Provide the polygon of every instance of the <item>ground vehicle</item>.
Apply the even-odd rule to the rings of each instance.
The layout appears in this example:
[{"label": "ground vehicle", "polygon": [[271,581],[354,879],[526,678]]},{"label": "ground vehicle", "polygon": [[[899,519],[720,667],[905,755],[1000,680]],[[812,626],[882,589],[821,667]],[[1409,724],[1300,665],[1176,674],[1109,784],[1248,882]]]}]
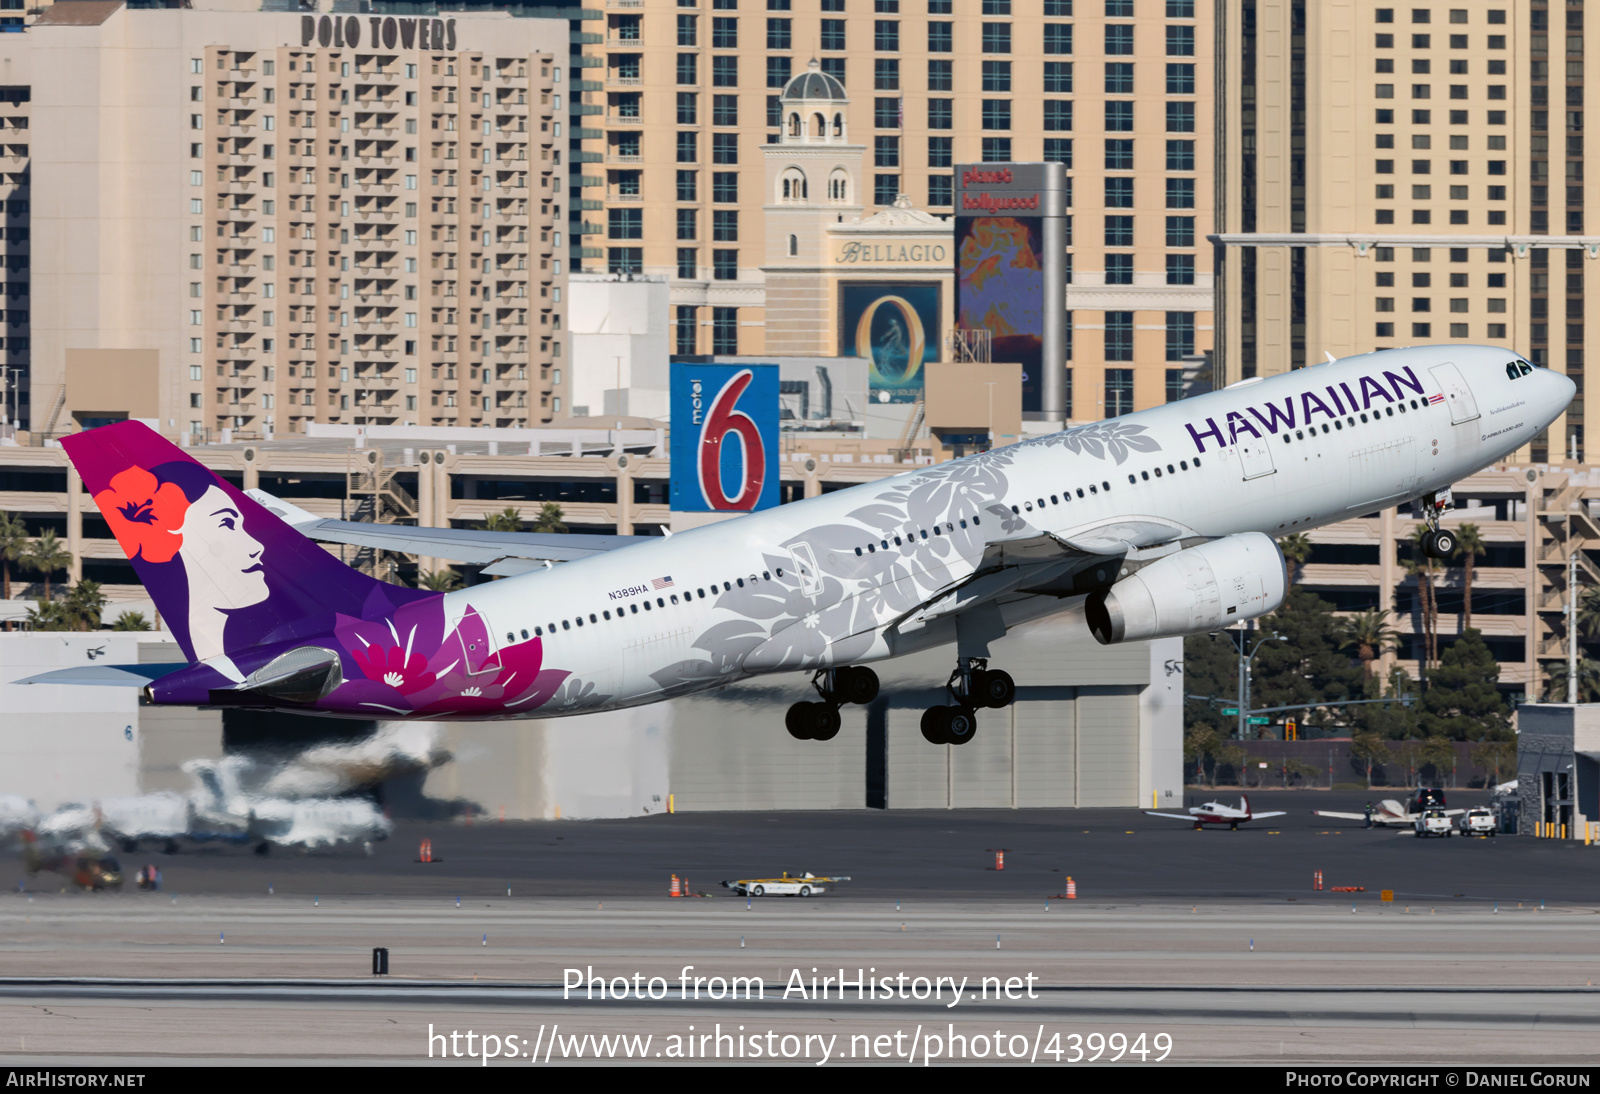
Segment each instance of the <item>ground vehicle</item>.
[{"label": "ground vehicle", "polygon": [[1441,835],[1449,839],[1454,833],[1450,816],[1445,810],[1438,808],[1427,808],[1418,815],[1414,823],[1414,833],[1418,838]]},{"label": "ground vehicle", "polygon": [[1457,818],[1457,825],[1462,835],[1492,837],[1496,834],[1498,823],[1493,811],[1486,807],[1479,806],[1470,808]]},{"label": "ground vehicle", "polygon": [[809,872],[802,875],[791,876],[785,871],[780,878],[748,879],[721,883],[723,887],[732,889],[740,895],[756,897],[768,895],[784,895],[808,897],[826,892],[825,884],[852,880],[847,876],[818,877]]}]

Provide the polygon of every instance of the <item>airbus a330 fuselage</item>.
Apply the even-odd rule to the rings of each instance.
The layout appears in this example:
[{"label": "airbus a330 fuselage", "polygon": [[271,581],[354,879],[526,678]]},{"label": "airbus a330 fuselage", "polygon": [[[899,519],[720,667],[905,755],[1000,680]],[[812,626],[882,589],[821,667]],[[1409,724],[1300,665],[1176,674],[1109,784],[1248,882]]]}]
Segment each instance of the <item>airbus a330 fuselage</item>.
[{"label": "airbus a330 fuselage", "polygon": [[929,740],[965,740],[976,707],[1010,702],[1010,678],[987,665],[988,643],[1020,622],[1075,611],[1102,643],[1208,630],[1274,610],[1287,588],[1274,539],[1419,498],[1434,528],[1449,484],[1523,447],[1570,404],[1574,384],[1501,348],[1452,346],[1388,351],[1311,367],[680,533],[441,595],[385,585],[349,570],[272,514],[139,424],[119,423],[67,439],[69,454],[193,662],[148,680],[147,697],[157,703],[259,706],[364,719],[548,717],[639,705],[770,672],[815,670],[822,702],[796,704],[788,725],[797,736],[826,738],[837,730],[837,703],[871,699],[877,679],[862,665],[935,646],[955,645],[950,705],[923,719]]}]

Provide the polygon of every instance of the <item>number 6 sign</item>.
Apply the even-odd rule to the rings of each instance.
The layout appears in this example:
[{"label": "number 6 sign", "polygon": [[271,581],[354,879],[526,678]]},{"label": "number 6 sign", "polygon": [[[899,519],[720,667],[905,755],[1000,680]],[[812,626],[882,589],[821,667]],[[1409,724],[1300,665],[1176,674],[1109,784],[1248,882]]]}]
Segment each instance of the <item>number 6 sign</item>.
[{"label": "number 6 sign", "polygon": [[747,512],[776,505],[778,499],[777,480],[778,365],[734,365],[676,362],[672,363],[671,474],[671,509],[690,512]]}]

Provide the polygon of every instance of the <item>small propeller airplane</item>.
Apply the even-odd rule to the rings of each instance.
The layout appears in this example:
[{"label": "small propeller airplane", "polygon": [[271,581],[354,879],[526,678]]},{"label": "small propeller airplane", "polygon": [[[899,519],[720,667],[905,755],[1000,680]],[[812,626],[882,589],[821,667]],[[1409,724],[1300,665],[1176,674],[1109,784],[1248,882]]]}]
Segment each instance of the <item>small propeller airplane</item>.
[{"label": "small propeller airplane", "polygon": [[1237,830],[1240,823],[1285,815],[1285,811],[1252,812],[1247,795],[1242,795],[1240,805],[1236,807],[1214,801],[1189,808],[1187,814],[1168,813],[1151,810],[1143,810],[1147,815],[1191,821],[1195,830],[1199,831],[1207,824],[1219,825],[1226,824],[1233,830]]}]

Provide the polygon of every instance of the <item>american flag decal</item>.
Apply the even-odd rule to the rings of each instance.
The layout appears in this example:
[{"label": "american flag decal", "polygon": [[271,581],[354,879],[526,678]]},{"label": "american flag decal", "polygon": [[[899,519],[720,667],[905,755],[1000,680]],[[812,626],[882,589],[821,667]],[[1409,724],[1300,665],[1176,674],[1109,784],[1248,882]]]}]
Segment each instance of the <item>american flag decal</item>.
[{"label": "american flag decal", "polygon": [[652,585],[654,590],[660,590],[672,587],[674,583],[671,576],[652,579]]},{"label": "american flag decal", "polygon": [[1444,394],[1436,394],[1429,396],[1428,401],[1431,404],[1442,402],[1444,399]]}]

